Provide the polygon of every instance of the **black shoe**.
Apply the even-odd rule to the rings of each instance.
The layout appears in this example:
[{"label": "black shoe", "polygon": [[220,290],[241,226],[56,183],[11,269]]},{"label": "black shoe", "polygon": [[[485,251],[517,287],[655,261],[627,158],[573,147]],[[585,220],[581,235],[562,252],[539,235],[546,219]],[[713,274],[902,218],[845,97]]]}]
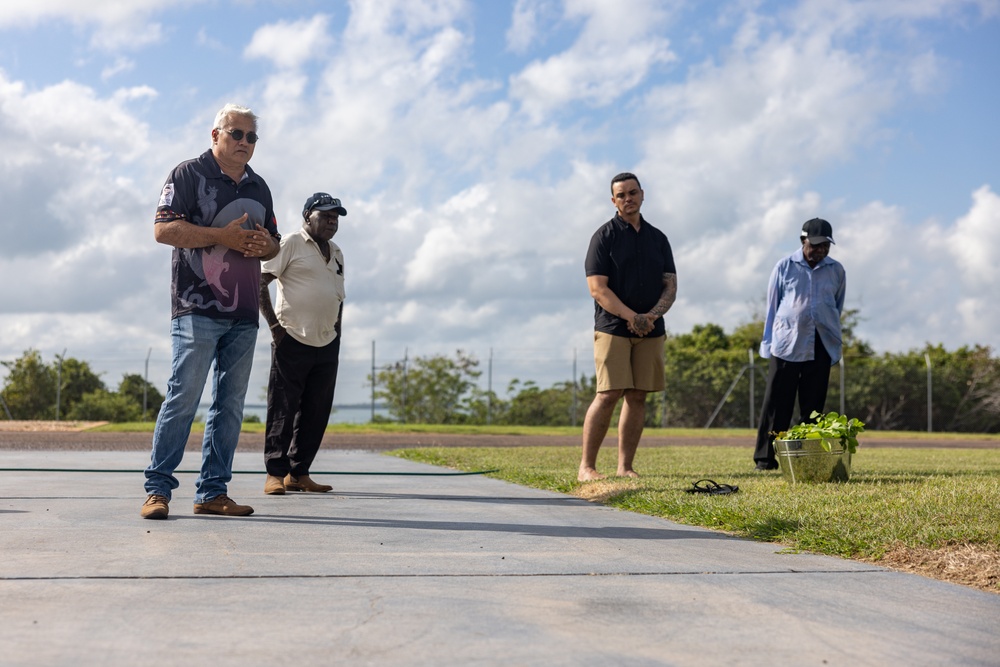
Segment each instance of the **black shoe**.
[{"label": "black shoe", "polygon": [[779,464],[775,461],[761,461],[756,464],[755,471],[765,471],[774,470],[779,468]]}]

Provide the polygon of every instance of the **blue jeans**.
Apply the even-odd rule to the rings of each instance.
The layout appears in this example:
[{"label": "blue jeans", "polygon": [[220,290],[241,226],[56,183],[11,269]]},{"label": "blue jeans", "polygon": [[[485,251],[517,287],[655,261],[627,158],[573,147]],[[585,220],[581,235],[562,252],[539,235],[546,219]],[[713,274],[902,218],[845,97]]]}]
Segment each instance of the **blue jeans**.
[{"label": "blue jeans", "polygon": [[171,332],[173,353],[171,377],[168,384],[166,397],[160,409],[153,437],[151,463],[145,471],[145,492],[171,498],[171,493],[179,484],[173,473],[181,462],[210,368],[212,372],[212,403],[207,416],[202,447],[202,465],[196,484],[195,503],[202,503],[225,493],[232,476],[232,464],[242,424],[244,401],[251,369],[258,328],[257,320],[242,319],[236,320],[210,318],[199,315],[186,315],[171,320]]}]

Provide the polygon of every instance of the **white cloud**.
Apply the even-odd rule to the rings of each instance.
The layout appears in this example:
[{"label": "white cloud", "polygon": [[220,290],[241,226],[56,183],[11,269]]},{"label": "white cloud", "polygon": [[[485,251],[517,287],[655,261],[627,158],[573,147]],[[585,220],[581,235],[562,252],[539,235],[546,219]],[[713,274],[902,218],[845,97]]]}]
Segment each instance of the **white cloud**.
[{"label": "white cloud", "polygon": [[244,56],[251,59],[259,58],[269,60],[282,69],[292,69],[300,67],[306,62],[324,58],[333,41],[328,32],[329,16],[317,15],[309,19],[294,21],[281,21],[257,29],[244,51]]},{"label": "white cloud", "polygon": [[955,260],[961,276],[968,287],[982,290],[983,294],[1000,295],[1000,264],[997,257],[997,250],[1000,246],[996,236],[1000,228],[1000,198],[987,184],[973,192],[973,204],[970,212],[957,221],[952,232],[946,239],[947,248]]},{"label": "white cloud", "polygon": [[634,1],[625,6],[593,0],[569,0],[565,7],[566,20],[582,21],[584,25],[575,43],[567,50],[531,64],[510,78],[511,96],[520,101],[525,112],[537,122],[549,113],[579,100],[595,106],[608,106],[642,83],[654,67],[674,61],[676,57],[669,48],[669,41],[658,34],[665,21],[665,14],[657,3]]},{"label": "white cloud", "polygon": [[364,36],[383,36],[399,32],[406,36],[419,35],[428,31],[434,31],[466,17],[467,9],[465,0],[385,0],[376,3],[365,0],[351,0],[351,16],[349,29],[344,32]]},{"label": "white cloud", "polygon": [[512,13],[511,23],[506,33],[507,48],[518,55],[527,52],[536,40],[544,39],[543,31],[548,27],[558,11],[555,2],[551,0],[516,0]]},{"label": "white cloud", "polygon": [[408,290],[430,288],[435,291],[453,282],[456,277],[455,273],[468,274],[478,265],[485,246],[489,247],[496,207],[488,189],[482,185],[478,185],[469,190],[459,193],[445,203],[424,233],[422,242],[407,265],[405,284]]},{"label": "white cloud", "polygon": [[778,189],[789,192],[822,169],[845,161],[857,150],[879,139],[879,122],[900,98],[893,78],[881,72],[873,54],[860,55],[834,46],[822,36],[764,30],[765,23],[751,13],[736,32],[740,45],[719,62],[708,61],[691,69],[685,82],[652,88],[642,106],[645,159],[637,167],[648,181],[660,184],[651,203],[664,212],[683,233],[709,229],[722,231],[758,212],[758,195]]},{"label": "white cloud", "polygon": [[12,131],[14,143],[11,157],[17,162],[41,162],[53,151],[61,156],[86,160],[102,160],[110,151],[123,161],[131,161],[143,154],[147,147],[144,136],[145,124],[136,118],[122,103],[131,99],[147,98],[155,94],[147,87],[121,90],[111,99],[100,99],[92,89],[69,80],[34,92],[28,91],[20,84],[7,81],[0,71],[0,114],[4,125]]},{"label": "white cloud", "polygon": [[115,0],[93,0],[83,3],[73,0],[34,0],[30,2],[8,2],[0,5],[0,26],[30,24],[45,20],[67,20],[112,23],[127,20],[133,15],[147,13],[163,6],[158,0],[132,0],[126,3]]},{"label": "white cloud", "polygon": [[225,44],[216,36],[210,33],[207,28],[203,27],[197,31],[195,42],[199,45],[204,46],[216,51],[225,51]]},{"label": "white cloud", "polygon": [[[77,26],[92,29],[90,47],[111,52],[135,50],[160,42],[164,38],[161,24],[152,21],[150,17],[157,13],[164,11],[165,5],[155,0],[131,0],[127,3],[116,0],[90,0],[83,2],[72,0],[34,0],[30,2],[7,2],[0,4],[0,28],[32,27],[46,22],[65,21]],[[191,2],[182,2],[183,6]]]},{"label": "white cloud", "polygon": [[[646,191],[645,215],[671,238],[679,268],[679,299],[667,318],[673,332],[711,321],[731,328],[755,314],[774,262],[795,249],[802,221],[818,214],[834,222],[836,256],[848,269],[848,303],[865,317],[859,333],[879,350],[907,349],[931,342],[1000,344],[998,312],[986,299],[1000,290],[988,243],[999,216],[995,182],[975,191],[969,211],[947,223],[912,220],[904,201],[865,201],[825,187],[816,175],[899,139],[884,130],[903,101],[945,90],[954,65],[927,44],[905,49],[863,38],[896,25],[865,3],[804,2],[775,14],[759,3],[740,3],[739,24],[715,50],[702,61],[673,64],[685,27],[671,24],[673,3],[612,3],[577,0],[565,2],[518,0],[505,45],[536,58],[519,72],[480,68],[483,27],[470,24],[473,4],[459,0],[370,2],[356,0],[342,32],[325,16],[257,21],[239,42],[220,34],[199,54],[208,69],[242,51],[255,74],[214,83],[209,94],[181,90],[192,101],[187,115],[156,114],[179,92],[161,85],[141,56],[127,74],[140,85],[114,91],[72,80],[38,85],[0,73],[0,198],[5,204],[0,272],[27,287],[0,295],[0,358],[10,359],[32,345],[106,363],[109,381],[135,369],[152,346],[158,383],[169,373],[169,248],[154,244],[150,230],[156,194],[169,168],[206,148],[212,113],[227,100],[247,101],[262,115],[261,139],[252,165],[271,185],[282,232],[298,227],[303,198],[322,189],[342,198],[348,210],[336,239],[346,255],[347,293],[344,359],[366,372],[372,340],[383,355],[450,353],[461,346],[484,360],[493,348],[499,365],[524,379],[566,378],[574,349],[579,351],[580,372],[590,373],[592,305],[582,273],[589,235],[613,214],[607,182],[618,170],[636,170]],[[932,20],[950,11],[942,1],[897,5],[897,15]],[[63,16],[92,26],[125,25],[72,5]],[[267,341],[261,338],[251,395],[266,382]],[[364,390],[344,380],[337,400],[356,400]],[[153,16],[152,3],[139,5],[138,18]],[[913,20],[913,44],[918,44],[923,25]],[[0,27],[14,19],[0,8]]]},{"label": "white cloud", "polygon": [[[146,100],[155,94],[148,88],[121,89],[103,100],[92,89],[69,81],[35,91],[28,91],[23,84],[10,81],[0,71],[0,132],[4,137],[4,154],[0,159],[0,197],[13,213],[0,219],[0,231],[5,239],[4,259],[32,256],[36,253],[57,253],[102,236],[113,229],[117,221],[106,216],[119,212],[133,213],[137,200],[135,178],[122,178],[150,149],[145,123],[128,108],[129,102]],[[50,256],[18,271],[34,282],[44,284],[53,274],[47,264],[54,259]],[[53,291],[41,291],[32,295],[38,307],[44,307]]]},{"label": "white cloud", "polygon": [[130,59],[122,57],[117,57],[112,64],[102,69],[101,74],[101,79],[106,81],[122,73],[134,70],[135,66],[135,62]]},{"label": "white cloud", "polygon": [[916,24],[919,21],[947,18],[961,22],[968,21],[985,20],[1000,14],[1000,2],[996,0],[880,0],[876,2],[841,2],[837,0],[805,0],[792,7],[788,14],[792,21],[804,33],[849,34],[885,23],[892,25],[898,34],[919,38],[920,31]]}]

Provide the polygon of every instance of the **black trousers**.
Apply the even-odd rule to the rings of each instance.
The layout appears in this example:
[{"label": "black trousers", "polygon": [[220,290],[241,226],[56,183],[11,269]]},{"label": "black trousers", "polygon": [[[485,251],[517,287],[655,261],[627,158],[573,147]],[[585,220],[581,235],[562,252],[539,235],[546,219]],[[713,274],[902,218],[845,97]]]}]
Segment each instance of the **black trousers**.
[{"label": "black trousers", "polygon": [[801,420],[805,421],[813,411],[823,413],[828,389],[831,363],[831,358],[823,346],[817,332],[814,360],[802,362],[791,362],[774,357],[770,358],[768,375],[762,412],[758,430],[754,458],[757,463],[771,463],[775,462],[774,433],[787,430],[791,423],[797,395]]},{"label": "black trousers", "polygon": [[272,356],[267,395],[267,414],[265,444],[265,466],[268,474],[281,477],[290,474],[295,477],[307,474],[321,444],[331,413],[339,364],[340,336],[324,348],[302,344],[287,334],[276,347],[272,342]]}]

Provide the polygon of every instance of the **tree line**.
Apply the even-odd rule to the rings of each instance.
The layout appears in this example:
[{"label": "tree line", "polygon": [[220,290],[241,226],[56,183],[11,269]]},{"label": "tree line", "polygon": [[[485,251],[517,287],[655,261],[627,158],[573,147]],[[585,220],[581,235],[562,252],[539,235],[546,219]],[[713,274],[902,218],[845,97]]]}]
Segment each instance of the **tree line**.
[{"label": "tree line", "polygon": [[[1000,362],[987,346],[963,346],[950,352],[939,344],[899,353],[876,353],[869,344],[854,335],[859,312],[846,310],[842,322],[844,337],[844,364],[832,367],[826,409],[839,410],[842,403],[847,414],[863,421],[872,430],[926,431],[930,422],[934,431],[988,433],[1000,432]],[[768,361],[756,355],[764,323],[755,322],[738,327],[729,334],[715,324],[698,325],[686,334],[669,336],[665,344],[666,374],[665,421],[672,426],[703,427],[715,410],[719,410],[711,425],[722,427],[749,427],[750,386],[748,349],[753,351],[755,380],[756,417],[762,405]],[[724,402],[723,397],[741,370],[745,373]],[[930,380],[930,415],[928,411],[928,385]],[[661,411],[653,419],[664,419]]]},{"label": "tree line", "polygon": [[[842,398],[846,414],[861,419],[872,430],[922,431],[928,428],[927,358],[931,366],[931,422],[934,431],[1000,433],[1000,362],[987,346],[964,346],[949,352],[941,344],[901,353],[878,353],[855,335],[859,312],[851,309],[843,315],[844,364],[832,367],[827,409],[840,409]],[[544,390],[531,381],[511,380],[505,398],[479,388],[479,360],[459,350],[453,357],[434,355],[392,364],[367,379],[375,382],[375,396],[386,404],[390,421],[413,423],[525,425],[580,425],[596,390],[596,376],[583,374],[579,379],[559,382]],[[767,361],[756,355],[763,332],[762,320],[741,325],[727,333],[719,324],[699,324],[686,334],[668,334],[664,344],[666,391],[647,396],[646,426],[703,427],[711,421],[712,427],[756,427],[765,389]]]},{"label": "tree line", "polygon": [[[964,346],[949,352],[941,344],[901,353],[876,353],[870,345],[854,336],[859,312],[848,310],[843,316],[844,364],[832,367],[827,409],[839,409],[842,400],[847,414],[865,422],[870,430],[927,431],[929,418],[934,431],[1000,433],[1000,362],[987,346]],[[474,356],[459,350],[453,355],[421,356],[392,364],[367,377],[390,416],[375,419],[408,423],[579,426],[596,391],[596,376],[586,374],[542,388],[532,381],[511,380],[504,396],[480,388],[481,366]],[[647,426],[694,427],[749,427],[759,415],[764,393],[767,362],[756,355],[764,324],[755,320],[726,332],[719,324],[701,324],[684,334],[668,334],[665,342],[666,392],[649,394],[646,415]],[[85,361],[60,357],[46,365],[37,351],[29,350],[14,362],[1,362],[9,370],[0,397],[10,417],[17,419],[55,419],[57,411],[62,419],[97,421],[138,421],[143,419],[143,390],[146,394],[146,419],[155,419],[164,395],[138,375],[126,374],[115,391],[111,391]],[[928,416],[927,359],[931,366],[932,407]]]},{"label": "tree line", "polygon": [[165,396],[138,374],[125,374],[115,391],[110,391],[99,375],[93,371],[88,363],[74,358],[57,355],[55,360],[46,365],[37,349],[29,349],[18,359],[8,362],[0,362],[8,370],[0,396],[0,413],[3,417],[21,420],[52,420],[56,419],[121,422],[155,420]]}]

